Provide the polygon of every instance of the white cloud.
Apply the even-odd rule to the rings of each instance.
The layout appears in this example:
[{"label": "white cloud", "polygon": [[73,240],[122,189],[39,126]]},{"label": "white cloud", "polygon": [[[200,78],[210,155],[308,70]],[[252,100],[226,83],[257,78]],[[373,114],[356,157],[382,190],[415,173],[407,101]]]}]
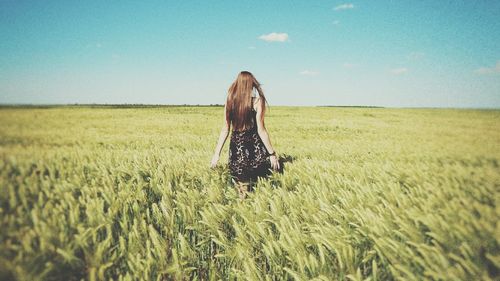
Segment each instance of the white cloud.
[{"label": "white cloud", "polygon": [[250,46],[247,48],[252,50],[257,48],[254,46]]},{"label": "white cloud", "polygon": [[101,48],[103,46],[101,42],[96,42],[98,43],[91,43],[86,45],[85,47],[86,49],[93,48]]},{"label": "white cloud", "polygon": [[339,25],[340,23],[340,21],[338,20],[336,20],[331,23],[334,25]]},{"label": "white cloud", "polygon": [[475,73],[483,75],[494,74],[500,74],[500,60],[498,61],[497,61],[495,66],[489,67],[483,67],[479,68],[474,71]]},{"label": "white cloud", "polygon": [[319,72],[317,71],[308,70],[304,70],[300,72],[299,73],[299,74],[307,76],[314,76],[319,75]]},{"label": "white cloud", "polygon": [[345,3],[347,4],[342,4],[335,7],[334,8],[335,11],[350,9],[353,9],[354,7],[355,6],[351,3]]},{"label": "white cloud", "polygon": [[403,67],[401,68],[397,68],[391,69],[391,73],[395,75],[399,75],[404,74],[408,72],[408,69]]},{"label": "white cloud", "polygon": [[277,33],[273,32],[271,33],[262,35],[259,37],[258,38],[265,41],[272,42],[284,42],[288,40],[288,34],[286,33]]},{"label": "white cloud", "polygon": [[413,52],[408,55],[408,59],[413,60],[418,60],[424,57],[425,55],[425,53],[421,52]]},{"label": "white cloud", "polygon": [[347,62],[343,64],[343,67],[348,68],[353,68],[358,66],[358,64],[351,63],[347,63]]}]

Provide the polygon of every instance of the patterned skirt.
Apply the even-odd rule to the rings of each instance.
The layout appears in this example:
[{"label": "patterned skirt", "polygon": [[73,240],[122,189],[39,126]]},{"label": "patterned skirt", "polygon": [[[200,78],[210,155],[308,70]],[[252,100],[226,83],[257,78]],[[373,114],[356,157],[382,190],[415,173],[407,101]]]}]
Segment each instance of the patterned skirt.
[{"label": "patterned skirt", "polygon": [[243,131],[232,131],[230,140],[229,151],[229,165],[230,173],[233,179],[242,182],[257,181],[257,177],[266,177],[272,173],[270,162],[268,157],[265,157],[268,153],[259,135],[258,136],[256,125],[251,128]]}]

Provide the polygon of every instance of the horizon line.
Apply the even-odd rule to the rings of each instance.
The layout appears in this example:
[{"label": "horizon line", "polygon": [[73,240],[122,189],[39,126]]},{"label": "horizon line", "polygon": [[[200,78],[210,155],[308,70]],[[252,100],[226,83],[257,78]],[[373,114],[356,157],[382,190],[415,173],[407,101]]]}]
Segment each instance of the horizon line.
[{"label": "horizon line", "polygon": [[[0,108],[36,108],[59,107],[115,107],[120,108],[131,107],[135,107],[139,108],[144,107],[222,107],[225,105],[216,103],[214,104],[176,104],[132,103],[0,103]],[[372,108],[407,109],[459,109],[500,110],[500,107],[456,107],[434,106],[387,106],[365,105],[272,105],[279,107],[336,107],[359,108]]]}]

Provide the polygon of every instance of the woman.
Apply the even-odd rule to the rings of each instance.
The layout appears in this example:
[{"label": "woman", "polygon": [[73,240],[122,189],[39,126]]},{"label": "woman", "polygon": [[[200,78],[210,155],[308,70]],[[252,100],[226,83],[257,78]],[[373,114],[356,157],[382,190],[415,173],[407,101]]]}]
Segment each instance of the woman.
[{"label": "woman", "polygon": [[266,99],[260,86],[260,84],[250,72],[246,71],[241,71],[230,87],[224,109],[224,120],[220,135],[211,163],[212,169],[216,166],[223,146],[229,134],[229,133],[232,124],[233,128],[230,141],[229,154],[229,166],[230,172],[233,182],[237,186],[240,198],[245,198],[249,185],[257,180],[257,177],[261,177],[269,175],[271,171],[270,168],[277,170],[281,168],[276,153],[271,144],[269,135],[264,125],[264,118]]}]

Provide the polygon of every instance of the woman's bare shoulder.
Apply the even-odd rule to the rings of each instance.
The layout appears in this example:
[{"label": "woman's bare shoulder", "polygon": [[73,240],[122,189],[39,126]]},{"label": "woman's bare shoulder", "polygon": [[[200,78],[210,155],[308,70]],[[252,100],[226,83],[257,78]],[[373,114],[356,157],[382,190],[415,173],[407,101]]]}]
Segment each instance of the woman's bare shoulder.
[{"label": "woman's bare shoulder", "polygon": [[254,88],[253,87],[252,93],[252,97],[259,97],[260,95],[256,89]]},{"label": "woman's bare shoulder", "polygon": [[252,97],[252,101],[253,109],[256,110],[257,110],[258,105],[261,103],[259,103],[260,97],[258,96],[256,97]]}]

